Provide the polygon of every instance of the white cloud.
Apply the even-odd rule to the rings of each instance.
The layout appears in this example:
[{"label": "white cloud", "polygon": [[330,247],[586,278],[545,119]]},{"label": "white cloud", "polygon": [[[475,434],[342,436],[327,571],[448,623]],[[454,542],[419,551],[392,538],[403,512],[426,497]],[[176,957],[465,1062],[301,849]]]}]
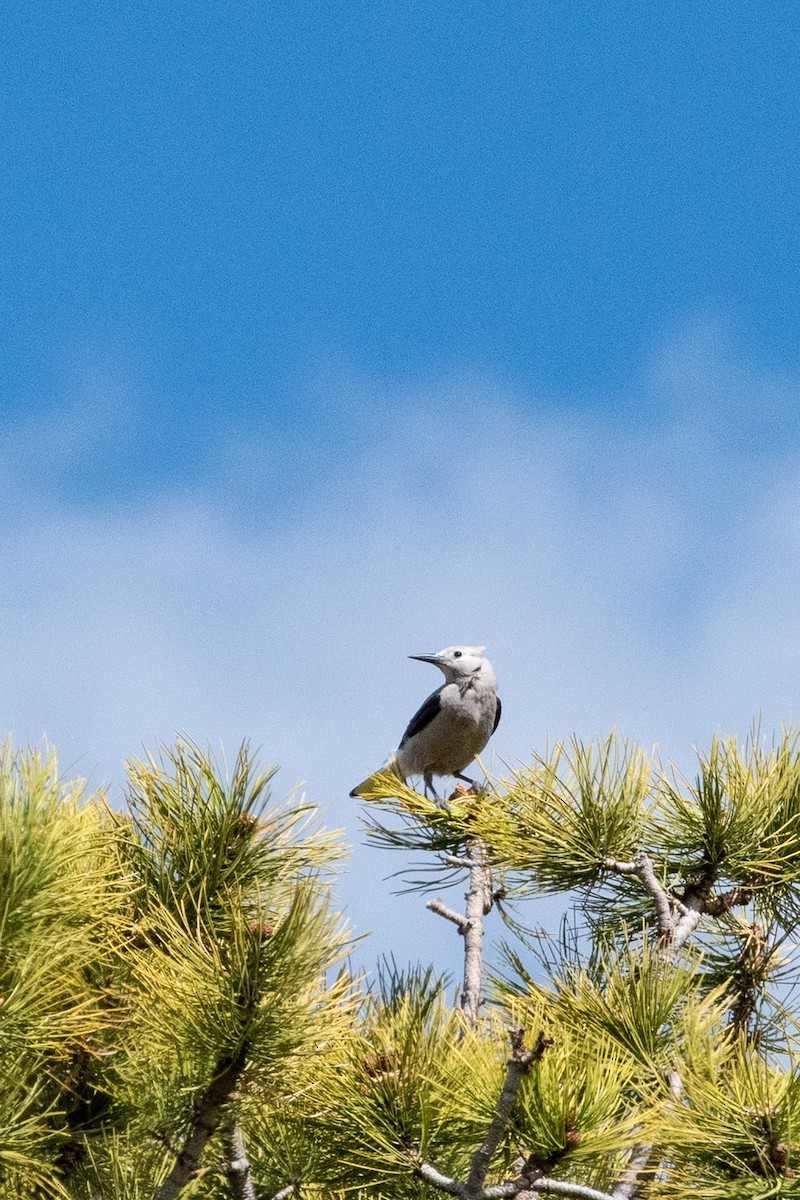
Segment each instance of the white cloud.
[{"label": "white cloud", "polygon": [[[219,468],[202,487],[116,508],[68,505],[37,485],[37,474],[5,454],[5,533],[0,559],[0,726],[13,728],[17,742],[49,737],[67,766],[119,785],[123,758],[183,730],[201,742],[223,743],[229,756],[246,736],[282,765],[277,790],[306,779],[310,799],[333,806],[331,819],[359,841],[355,803],[343,799],[353,782],[381,760],[436,677],[404,656],[458,640],[487,642],[501,681],[505,715],[494,744],[495,761],[515,763],[548,740],[572,734],[589,738],[614,726],[682,763],[719,728],[743,734],[760,712],[767,730],[797,716],[800,534],[798,384],[739,363],[700,329],[662,347],[627,395],[603,409],[573,402],[546,406],[474,376],[394,389],[361,382],[358,400],[334,415],[339,437],[318,469],[304,469],[302,442],[282,469],[302,479],[285,508],[259,500],[263,430],[228,429],[217,446]],[[425,952],[456,959],[451,930],[424,913],[418,898],[389,902],[381,876],[399,866],[390,855],[360,849],[342,889],[358,927],[380,926],[399,959]],[[32,445],[36,421],[8,432],[5,444]],[[66,455],[75,458],[80,422],[73,411]],[[268,466],[283,453],[272,444],[262,450]],[[87,440],[95,439],[92,413],[84,411]],[[56,458],[63,449],[51,433],[46,450]]]}]

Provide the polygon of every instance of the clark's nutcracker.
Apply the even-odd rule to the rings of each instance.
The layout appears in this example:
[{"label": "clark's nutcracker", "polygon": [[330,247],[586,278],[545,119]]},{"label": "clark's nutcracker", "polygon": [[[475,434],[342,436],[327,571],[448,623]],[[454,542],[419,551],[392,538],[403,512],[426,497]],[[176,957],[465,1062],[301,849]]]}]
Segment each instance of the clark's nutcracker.
[{"label": "clark's nutcracker", "polygon": [[[412,655],[411,658],[436,665],[444,674],[446,682],[427,698],[408,724],[397,750],[392,753],[384,769],[395,772],[404,782],[409,775],[423,775],[426,792],[436,797],[432,776],[451,775],[473,785],[473,781],[462,774],[463,769],[483,750],[500,721],[501,704],[496,692],[497,682],[491,665],[484,653],[484,647],[452,646],[430,655]],[[349,794],[356,797],[371,780],[371,776]]]}]

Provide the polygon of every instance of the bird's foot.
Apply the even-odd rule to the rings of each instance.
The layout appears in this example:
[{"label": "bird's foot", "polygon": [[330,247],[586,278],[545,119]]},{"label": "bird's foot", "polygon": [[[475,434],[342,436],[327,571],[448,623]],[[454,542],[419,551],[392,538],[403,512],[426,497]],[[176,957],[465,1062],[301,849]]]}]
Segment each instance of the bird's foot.
[{"label": "bird's foot", "polygon": [[[464,782],[457,784],[455,794],[460,795],[478,795],[482,789],[479,784],[475,781],[457,772],[454,777]],[[467,787],[463,786],[466,784],[470,786]]]}]

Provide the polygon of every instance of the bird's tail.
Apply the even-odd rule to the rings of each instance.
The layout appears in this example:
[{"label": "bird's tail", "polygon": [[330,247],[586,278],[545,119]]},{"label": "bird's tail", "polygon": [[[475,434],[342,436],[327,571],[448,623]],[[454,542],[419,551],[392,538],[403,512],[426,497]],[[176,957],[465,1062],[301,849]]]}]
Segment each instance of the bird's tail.
[{"label": "bird's tail", "polygon": [[397,761],[397,756],[393,753],[384,765],[351,790],[350,796],[357,798],[363,797],[373,790],[380,776],[393,775],[405,784],[406,778]]}]

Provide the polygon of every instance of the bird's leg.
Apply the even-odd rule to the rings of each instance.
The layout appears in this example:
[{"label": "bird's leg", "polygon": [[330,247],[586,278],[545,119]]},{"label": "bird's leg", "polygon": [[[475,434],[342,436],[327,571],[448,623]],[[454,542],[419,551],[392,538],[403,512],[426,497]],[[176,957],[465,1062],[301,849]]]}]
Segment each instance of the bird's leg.
[{"label": "bird's leg", "polygon": [[439,798],[433,786],[432,777],[431,772],[423,775],[424,783],[424,792],[427,798],[429,791],[434,801],[438,802]]}]

